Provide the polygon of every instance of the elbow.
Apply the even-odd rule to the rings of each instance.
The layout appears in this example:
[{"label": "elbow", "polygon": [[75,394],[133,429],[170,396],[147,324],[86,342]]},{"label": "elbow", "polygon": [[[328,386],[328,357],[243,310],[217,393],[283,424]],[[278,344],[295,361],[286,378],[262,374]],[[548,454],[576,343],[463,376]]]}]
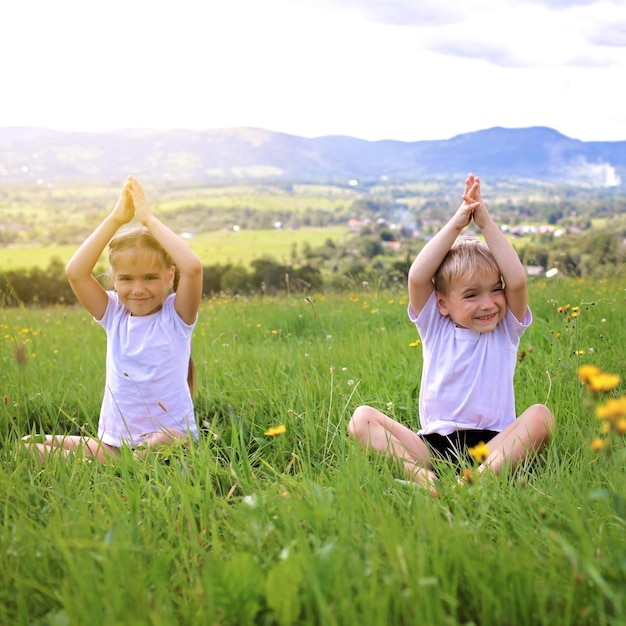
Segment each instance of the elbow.
[{"label": "elbow", "polygon": [[203,272],[203,266],[201,260],[197,257],[196,256],[193,263],[192,263],[190,268],[191,272],[194,276],[202,276]]},{"label": "elbow", "polygon": [[514,277],[510,277],[504,280],[504,284],[507,291],[518,293],[523,292],[527,290],[527,280],[525,272]]},{"label": "elbow", "polygon": [[433,277],[425,275],[424,271],[423,271],[416,267],[411,266],[408,273],[408,284],[409,288],[413,287],[417,288],[422,287],[429,287],[433,285]]},{"label": "elbow", "polygon": [[[194,258],[185,264],[184,273],[186,275],[190,278],[195,278],[193,279],[201,278],[203,274],[203,268],[201,260],[196,256],[194,254]],[[180,272],[183,273],[183,271]]]},{"label": "elbow", "polygon": [[420,272],[415,269],[413,265],[412,265],[409,270],[408,275],[408,281],[409,285],[411,285],[420,282]]},{"label": "elbow", "polygon": [[70,259],[70,261],[66,264],[65,269],[65,275],[67,279],[71,282],[76,276],[76,270],[72,259]]}]

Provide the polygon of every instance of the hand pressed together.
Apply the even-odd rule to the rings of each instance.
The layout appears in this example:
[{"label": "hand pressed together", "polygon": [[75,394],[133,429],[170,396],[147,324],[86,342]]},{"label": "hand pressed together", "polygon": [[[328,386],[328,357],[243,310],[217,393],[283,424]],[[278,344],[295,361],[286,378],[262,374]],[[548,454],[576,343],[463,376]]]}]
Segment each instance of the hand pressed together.
[{"label": "hand pressed together", "polygon": [[128,176],[118,200],[111,213],[111,217],[115,219],[120,225],[130,222],[135,215],[144,226],[147,226],[149,221],[153,214],[150,209],[142,187],[134,176]]},{"label": "hand pressed together", "polygon": [[130,181],[131,177],[128,177],[125,183],[119,198],[111,213],[111,217],[122,225],[130,222],[135,214],[135,209],[130,192]]},{"label": "hand pressed together", "polygon": [[147,226],[152,215],[142,187],[138,181],[132,176],[128,176],[129,188],[129,193],[134,206],[134,211],[137,217],[144,226]]}]

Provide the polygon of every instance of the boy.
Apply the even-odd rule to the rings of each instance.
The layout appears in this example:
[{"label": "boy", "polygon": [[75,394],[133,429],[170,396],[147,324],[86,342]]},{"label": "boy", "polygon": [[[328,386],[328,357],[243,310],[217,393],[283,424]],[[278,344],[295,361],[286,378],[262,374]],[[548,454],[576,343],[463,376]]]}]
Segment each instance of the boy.
[{"label": "boy", "polygon": [[[477,470],[500,473],[506,465],[510,470],[545,447],[554,427],[554,418],[546,405],[531,405],[516,420],[513,380],[520,337],[533,320],[528,306],[526,274],[517,254],[490,216],[482,199],[479,178],[470,173],[466,179],[462,203],[452,218],[424,247],[412,264],[408,275],[409,317],[416,325],[422,339],[423,367],[419,401],[420,430],[416,433],[368,405],[356,408],[348,427],[348,434],[362,445],[401,460],[408,477],[435,493],[433,459],[442,459],[461,464],[467,459],[467,449],[482,442],[488,444],[488,454]],[[485,242],[472,238],[459,238],[460,233],[472,220],[482,232]]]}]

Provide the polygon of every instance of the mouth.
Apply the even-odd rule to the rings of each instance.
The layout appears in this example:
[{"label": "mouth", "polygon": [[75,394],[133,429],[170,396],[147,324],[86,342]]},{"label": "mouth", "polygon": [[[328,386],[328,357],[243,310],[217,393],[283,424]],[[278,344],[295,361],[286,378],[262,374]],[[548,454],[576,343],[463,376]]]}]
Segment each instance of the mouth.
[{"label": "mouth", "polygon": [[488,322],[493,320],[496,319],[497,315],[496,313],[491,313],[493,314],[477,317],[477,320],[483,322]]}]

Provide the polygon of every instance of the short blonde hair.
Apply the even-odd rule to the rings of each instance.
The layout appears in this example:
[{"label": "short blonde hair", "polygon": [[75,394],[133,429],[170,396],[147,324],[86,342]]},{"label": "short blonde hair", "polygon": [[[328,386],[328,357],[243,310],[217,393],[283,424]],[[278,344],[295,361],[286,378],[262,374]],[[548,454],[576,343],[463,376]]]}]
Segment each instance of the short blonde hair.
[{"label": "short blonde hair", "polygon": [[131,254],[137,250],[150,251],[153,255],[154,260],[158,262],[164,269],[168,269],[174,265],[173,261],[170,256],[149,230],[144,227],[121,229],[110,241],[108,247],[108,251],[110,270],[114,274],[117,261],[122,255]]},{"label": "short blonde hair", "polygon": [[479,273],[479,274],[496,273],[500,276],[500,270],[492,253],[486,243],[472,236],[462,236],[456,240],[444,258],[434,276],[434,284],[436,291],[444,295],[448,295],[452,283],[465,275]]}]

